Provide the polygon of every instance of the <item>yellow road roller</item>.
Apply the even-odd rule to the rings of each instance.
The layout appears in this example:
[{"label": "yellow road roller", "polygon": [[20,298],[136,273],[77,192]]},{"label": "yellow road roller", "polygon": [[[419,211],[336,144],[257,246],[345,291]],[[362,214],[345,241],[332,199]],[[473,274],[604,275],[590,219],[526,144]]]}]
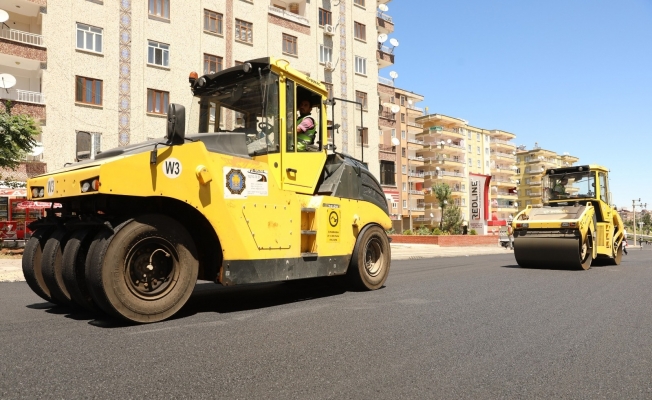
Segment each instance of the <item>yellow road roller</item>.
[{"label": "yellow road roller", "polygon": [[[325,86],[291,67],[287,61],[270,57],[252,60],[217,73],[200,76],[191,72],[189,79],[193,98],[189,114],[178,104],[169,104],[165,138],[106,150],[94,157],[27,181],[29,199],[53,203],[46,217],[31,224],[34,234],[27,244],[23,259],[23,270],[27,283],[36,294],[53,303],[85,308],[139,323],[156,322],[170,317],[187,302],[198,279],[229,285],[237,285],[347,275],[351,284],[364,291],[382,288],[390,270],[390,245],[385,230],[391,228],[387,202],[379,183],[362,162],[338,151],[328,142],[327,105],[333,105]],[[308,117],[309,123],[298,126]]]},{"label": "yellow road roller", "polygon": [[592,165],[547,169],[542,177],[542,207],[533,207],[529,205],[514,218],[512,225],[514,232],[514,253],[518,265],[525,268],[564,268],[588,270],[592,264],[599,263],[617,265],[621,262],[624,227],[620,216],[611,205],[608,184],[608,170],[602,166]]}]

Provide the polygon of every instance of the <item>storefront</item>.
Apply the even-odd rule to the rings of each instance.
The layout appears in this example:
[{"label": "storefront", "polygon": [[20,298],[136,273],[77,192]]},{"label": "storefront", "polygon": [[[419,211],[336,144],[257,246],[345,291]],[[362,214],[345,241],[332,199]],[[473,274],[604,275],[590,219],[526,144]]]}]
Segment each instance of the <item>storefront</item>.
[{"label": "storefront", "polygon": [[0,239],[5,240],[18,240],[27,239],[31,236],[31,232],[28,227],[30,223],[45,215],[45,210],[51,208],[51,203],[31,201],[27,200],[26,189],[0,189]]}]

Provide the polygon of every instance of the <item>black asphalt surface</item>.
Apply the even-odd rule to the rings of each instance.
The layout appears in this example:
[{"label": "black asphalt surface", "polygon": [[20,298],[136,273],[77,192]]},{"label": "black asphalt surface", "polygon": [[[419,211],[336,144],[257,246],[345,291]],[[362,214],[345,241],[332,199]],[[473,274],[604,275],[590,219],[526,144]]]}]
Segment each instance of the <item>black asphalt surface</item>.
[{"label": "black asphalt surface", "polygon": [[620,266],[593,267],[587,271],[517,268],[511,252],[503,255],[394,261],[386,287],[374,292],[348,292],[333,278],[298,284],[279,284],[226,288],[210,283],[199,283],[190,301],[174,319],[151,325],[131,325],[70,310],[43,302],[23,283],[0,283],[0,398],[121,398],[334,399],[493,399],[497,398],[652,399],[652,250],[632,250]]}]

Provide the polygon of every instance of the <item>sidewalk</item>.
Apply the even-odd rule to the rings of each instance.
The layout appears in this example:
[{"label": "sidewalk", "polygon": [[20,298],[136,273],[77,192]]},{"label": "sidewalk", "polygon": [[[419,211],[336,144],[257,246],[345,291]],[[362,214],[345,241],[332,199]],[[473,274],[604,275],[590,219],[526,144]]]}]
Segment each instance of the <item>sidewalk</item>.
[{"label": "sidewalk", "polygon": [[[437,257],[450,257],[476,255],[499,254],[511,253],[512,251],[498,246],[494,247],[482,247],[478,246],[462,247],[441,247],[437,245],[420,244],[391,243],[392,260],[398,260],[419,259]],[[21,258],[0,258],[0,282],[9,282],[24,281]]]}]

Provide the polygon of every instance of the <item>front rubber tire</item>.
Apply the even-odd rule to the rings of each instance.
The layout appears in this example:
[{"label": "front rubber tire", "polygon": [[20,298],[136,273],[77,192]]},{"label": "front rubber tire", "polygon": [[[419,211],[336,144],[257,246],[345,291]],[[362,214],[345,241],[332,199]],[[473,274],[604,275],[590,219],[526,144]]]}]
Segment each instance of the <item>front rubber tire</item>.
[{"label": "front rubber tire", "polygon": [[347,273],[351,283],[356,289],[365,290],[375,290],[381,288],[384,284],[388,276],[391,262],[391,253],[389,241],[384,230],[375,224],[364,228],[357,239]]},{"label": "front rubber tire", "polygon": [[178,221],[164,215],[148,214],[127,221],[117,227],[113,234],[99,233],[95,240],[95,247],[86,262],[86,278],[92,297],[105,312],[134,322],[143,323],[157,322],[173,316],[186,302],[194,289],[198,274],[198,259],[195,245],[189,233]]},{"label": "front rubber tire", "polygon": [[44,227],[36,230],[26,245],[24,249],[22,260],[22,266],[23,272],[26,282],[33,292],[43,299],[49,302],[53,302],[49,290],[44,281],[41,268],[41,264],[43,249],[53,229],[50,227]]},{"label": "front rubber tire", "polygon": [[85,228],[73,232],[66,243],[63,253],[62,262],[62,275],[65,286],[71,298],[72,302],[90,311],[99,311],[88,290],[85,277],[85,263],[89,250],[97,231],[97,228]]},{"label": "front rubber tire", "polygon": [[66,289],[62,274],[62,258],[64,249],[68,236],[67,230],[62,227],[58,227],[48,239],[43,249],[41,268],[44,281],[49,290],[53,302],[60,305],[69,305],[72,303],[70,295]]}]

